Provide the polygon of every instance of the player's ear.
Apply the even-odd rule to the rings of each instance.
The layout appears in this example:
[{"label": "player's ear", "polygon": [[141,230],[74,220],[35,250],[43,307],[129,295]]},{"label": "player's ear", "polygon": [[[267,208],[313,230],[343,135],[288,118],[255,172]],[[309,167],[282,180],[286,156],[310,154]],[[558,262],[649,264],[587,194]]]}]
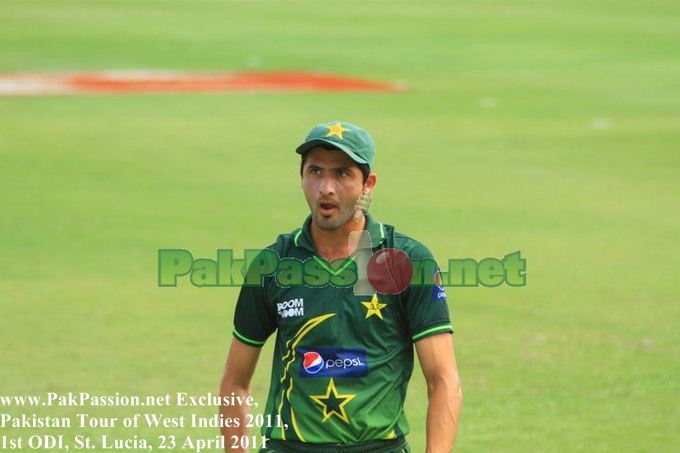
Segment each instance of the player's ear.
[{"label": "player's ear", "polygon": [[368,176],[365,183],[364,184],[364,190],[368,190],[370,192],[369,193],[373,191],[375,186],[377,182],[377,177],[376,173],[371,172]]}]

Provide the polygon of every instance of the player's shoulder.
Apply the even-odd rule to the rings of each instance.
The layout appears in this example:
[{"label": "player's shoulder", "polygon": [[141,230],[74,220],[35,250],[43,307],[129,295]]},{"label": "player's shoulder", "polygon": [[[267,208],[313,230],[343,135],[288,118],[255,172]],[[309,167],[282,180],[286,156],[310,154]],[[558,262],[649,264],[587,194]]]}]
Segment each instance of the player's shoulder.
[{"label": "player's shoulder", "polygon": [[411,258],[425,258],[432,259],[433,255],[427,246],[420,241],[408,234],[398,231],[391,226],[388,226],[392,228],[393,234],[392,233],[393,241],[393,247],[403,251]]},{"label": "player's shoulder", "polygon": [[250,262],[249,267],[255,265],[256,262],[258,267],[263,263],[271,263],[284,258],[291,256],[291,246],[294,242],[294,235],[296,234],[296,230],[291,231],[293,232],[279,234],[273,243],[271,243],[265,247],[260,247],[247,250],[253,257]]},{"label": "player's shoulder", "polygon": [[286,233],[282,233],[277,236],[274,242],[264,248],[275,251],[280,257],[284,257],[289,255],[294,248],[297,239],[302,232],[302,228],[298,227],[291,231]]}]

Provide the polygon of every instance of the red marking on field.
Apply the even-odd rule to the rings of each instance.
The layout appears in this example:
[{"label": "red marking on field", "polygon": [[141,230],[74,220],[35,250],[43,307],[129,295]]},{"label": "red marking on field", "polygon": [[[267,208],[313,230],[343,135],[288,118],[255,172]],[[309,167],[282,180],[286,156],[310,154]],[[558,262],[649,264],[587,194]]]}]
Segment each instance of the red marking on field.
[{"label": "red marking on field", "polygon": [[201,73],[143,71],[130,71],[126,72],[104,72],[53,74],[0,74],[0,96],[62,94],[129,93],[223,92],[234,91],[266,92],[334,92],[357,91],[401,91],[405,89],[404,84],[380,82],[320,73],[286,72]]}]

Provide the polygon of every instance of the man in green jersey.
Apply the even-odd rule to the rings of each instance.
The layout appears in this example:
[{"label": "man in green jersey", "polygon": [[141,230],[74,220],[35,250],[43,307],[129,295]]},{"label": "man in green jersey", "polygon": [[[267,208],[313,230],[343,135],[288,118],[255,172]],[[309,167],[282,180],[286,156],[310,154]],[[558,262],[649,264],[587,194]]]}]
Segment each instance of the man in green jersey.
[{"label": "man in green jersey", "polygon": [[[444,290],[434,277],[429,284],[410,285],[397,294],[356,294],[350,277],[357,277],[357,241],[349,241],[350,235],[365,234],[371,252],[388,249],[402,250],[413,261],[434,259],[428,249],[417,241],[374,219],[368,212],[355,211],[355,202],[373,189],[377,178],[372,169],[376,149],[368,133],[356,125],[339,121],[316,125],[296,151],[301,155],[301,185],[311,212],[302,227],[282,235],[262,253],[278,259],[280,272],[263,275],[258,284],[243,284],[235,310],[233,336],[221,385],[221,396],[247,396],[261,348],[272,333],[276,332],[270,387],[265,409],[268,422],[261,430],[268,442],[261,452],[409,452],[405,437],[409,429],[403,408],[408,382],[412,373],[414,344],[427,384],[428,403],[426,424],[428,452],[449,452],[453,448],[462,398],[451,335],[452,329]],[[245,406],[224,405],[219,409],[224,419],[240,419],[241,423],[222,428],[229,452],[235,440],[249,435]]]}]

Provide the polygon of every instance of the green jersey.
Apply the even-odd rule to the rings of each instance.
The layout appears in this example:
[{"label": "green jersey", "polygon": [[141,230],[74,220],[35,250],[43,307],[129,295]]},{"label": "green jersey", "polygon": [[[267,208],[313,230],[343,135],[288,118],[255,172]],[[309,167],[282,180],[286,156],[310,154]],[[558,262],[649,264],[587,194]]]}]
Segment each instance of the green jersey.
[{"label": "green jersey", "polygon": [[[283,427],[265,428],[263,433],[267,438],[300,442],[352,444],[402,436],[408,432],[408,424],[402,408],[413,367],[413,343],[433,334],[452,331],[444,289],[433,282],[429,285],[410,285],[398,295],[375,294],[367,296],[355,295],[352,286],[338,284],[356,274],[356,264],[350,259],[337,269],[316,255],[310,231],[311,217],[308,217],[302,228],[280,236],[267,250],[275,252],[282,261],[299,263],[298,269],[326,269],[332,277],[327,285],[292,284],[290,272],[264,277],[260,285],[242,286],[235,312],[233,337],[250,346],[262,346],[270,335],[276,331],[270,388],[265,410],[266,414],[281,417]],[[373,253],[386,247],[402,250],[413,260],[434,260],[427,248],[414,239],[394,231],[393,227],[375,221],[367,214],[365,228],[370,234]]]}]

